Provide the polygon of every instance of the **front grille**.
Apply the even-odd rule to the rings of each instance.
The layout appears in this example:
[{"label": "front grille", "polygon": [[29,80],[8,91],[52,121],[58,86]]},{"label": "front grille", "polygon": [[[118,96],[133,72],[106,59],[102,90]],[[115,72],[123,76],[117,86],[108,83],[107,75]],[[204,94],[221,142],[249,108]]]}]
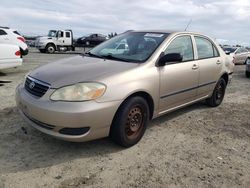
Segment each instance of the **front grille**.
[{"label": "front grille", "polygon": [[49,84],[41,82],[41,81],[35,79],[28,76],[26,79],[25,84],[25,89],[31,94],[38,97],[41,97],[46,93],[50,86],[49,85]]}]

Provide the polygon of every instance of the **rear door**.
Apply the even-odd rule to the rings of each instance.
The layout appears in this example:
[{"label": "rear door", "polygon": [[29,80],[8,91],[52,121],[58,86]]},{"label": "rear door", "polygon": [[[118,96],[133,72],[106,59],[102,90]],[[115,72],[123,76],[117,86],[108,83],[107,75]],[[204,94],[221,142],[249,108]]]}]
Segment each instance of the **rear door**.
[{"label": "rear door", "polygon": [[196,48],[195,47],[196,53],[196,62],[198,63],[199,67],[199,79],[198,92],[198,96],[199,98],[204,97],[208,95],[212,92],[219,77],[222,67],[222,61],[223,61],[215,44],[209,39],[205,37],[201,36],[194,36],[194,40]]},{"label": "rear door", "polygon": [[65,34],[65,44],[63,44],[69,46],[72,45],[72,39],[71,32],[70,31],[66,31]]},{"label": "rear door", "polygon": [[193,47],[192,40],[190,35],[181,35],[174,38],[168,46],[164,52],[164,54],[175,53],[180,53],[183,57],[183,62],[173,62],[169,63],[162,67],[160,67],[160,101],[159,105],[160,109],[160,113],[164,113],[166,111],[170,109],[189,102],[193,100],[197,97],[197,91],[199,72],[198,65],[194,61],[194,52]]}]

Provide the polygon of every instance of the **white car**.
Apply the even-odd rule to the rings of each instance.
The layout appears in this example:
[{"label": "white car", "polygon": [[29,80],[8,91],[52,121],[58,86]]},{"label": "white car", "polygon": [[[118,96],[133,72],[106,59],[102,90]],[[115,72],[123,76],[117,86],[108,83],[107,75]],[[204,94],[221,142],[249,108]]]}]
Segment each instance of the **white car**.
[{"label": "white car", "polygon": [[15,67],[22,65],[21,51],[20,50],[19,46],[15,45],[7,44],[0,44],[0,70],[3,69]]},{"label": "white car", "polygon": [[7,27],[0,27],[0,44],[13,44],[19,46],[21,52],[21,56],[27,55],[28,53],[28,47],[26,43],[25,42],[25,38],[19,34],[16,30],[11,29]]}]

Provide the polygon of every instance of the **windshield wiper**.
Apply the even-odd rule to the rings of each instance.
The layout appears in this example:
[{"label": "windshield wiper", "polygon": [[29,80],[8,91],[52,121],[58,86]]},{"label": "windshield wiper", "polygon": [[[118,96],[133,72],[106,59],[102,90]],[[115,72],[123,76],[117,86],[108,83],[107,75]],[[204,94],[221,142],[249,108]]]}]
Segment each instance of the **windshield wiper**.
[{"label": "windshield wiper", "polygon": [[115,60],[127,62],[132,62],[130,60],[116,57],[111,54],[106,54],[108,55],[102,55],[102,57],[113,60]]},{"label": "windshield wiper", "polygon": [[103,58],[102,56],[94,54],[89,51],[89,52],[84,53],[83,55],[87,54],[88,55],[92,57]]}]

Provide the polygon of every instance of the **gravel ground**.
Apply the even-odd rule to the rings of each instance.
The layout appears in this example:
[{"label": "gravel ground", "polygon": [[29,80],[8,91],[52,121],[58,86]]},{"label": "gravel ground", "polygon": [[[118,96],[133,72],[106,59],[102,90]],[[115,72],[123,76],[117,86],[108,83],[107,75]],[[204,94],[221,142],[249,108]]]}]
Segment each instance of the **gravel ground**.
[{"label": "gravel ground", "polygon": [[244,71],[244,66],[236,66],[233,81],[229,86],[223,104],[216,108],[210,108],[203,104],[199,103],[171,113],[152,121],[149,126],[142,140],[134,147],[127,149],[122,148],[114,144],[108,139],[103,139],[85,143],[71,143],[57,140],[34,129],[24,122],[15,108],[14,94],[16,86],[24,80],[24,76],[31,70],[40,65],[77,54],[42,54],[33,49],[29,55],[24,57],[24,62],[22,67],[7,70],[0,72],[0,80],[8,80],[13,82],[0,86],[0,188],[6,187],[61,187],[143,187],[203,187],[207,188],[218,187],[249,187],[250,183],[250,85],[250,79],[245,78]]}]

